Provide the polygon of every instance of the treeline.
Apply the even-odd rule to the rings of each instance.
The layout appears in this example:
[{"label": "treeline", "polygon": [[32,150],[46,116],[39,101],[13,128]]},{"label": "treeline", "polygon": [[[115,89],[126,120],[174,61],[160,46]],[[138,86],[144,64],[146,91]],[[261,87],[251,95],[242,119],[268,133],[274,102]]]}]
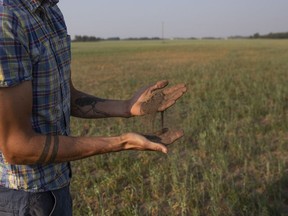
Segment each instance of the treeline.
[{"label": "treeline", "polygon": [[[75,42],[86,42],[105,41],[110,41],[129,40],[168,40],[167,38],[153,37],[133,37],[125,38],[121,39],[120,37],[116,37],[102,38],[93,36],[81,35],[76,35],[74,39],[72,40]],[[279,33],[270,33],[265,35],[261,35],[258,33],[253,34],[255,35],[249,36],[231,36],[226,39],[288,39],[288,32],[281,32]],[[172,38],[170,39],[181,40],[188,40],[207,39],[214,39],[218,40],[220,39],[224,39],[226,38],[213,37],[209,37],[197,38],[193,37],[187,38],[181,38],[177,37],[179,38]]]},{"label": "treeline", "polygon": [[92,36],[82,35],[84,36],[80,35],[76,35],[73,41],[76,42],[93,42],[98,41],[111,40],[109,41],[114,40],[120,40],[120,38],[118,37],[113,37],[105,39],[103,38]]},{"label": "treeline", "polygon": [[124,40],[161,40],[161,38],[157,37],[131,37],[127,38],[122,39]]},{"label": "treeline", "polygon": [[288,32],[283,32],[279,33],[270,33],[265,35],[261,35],[258,33],[256,33],[252,36],[249,38],[258,39],[262,39],[260,38],[265,39],[288,39]]},{"label": "treeline", "polygon": [[121,39],[119,38],[121,37],[116,37],[102,38],[93,36],[81,35],[76,35],[74,39],[72,40],[75,42],[86,42],[109,41],[127,40],[161,40],[161,38],[157,37],[142,37],[136,38],[138,37],[132,37]]}]

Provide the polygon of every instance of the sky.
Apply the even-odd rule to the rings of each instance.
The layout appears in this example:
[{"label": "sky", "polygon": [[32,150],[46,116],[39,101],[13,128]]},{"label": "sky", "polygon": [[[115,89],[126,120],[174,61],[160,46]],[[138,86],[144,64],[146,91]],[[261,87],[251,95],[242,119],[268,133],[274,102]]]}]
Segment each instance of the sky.
[{"label": "sky", "polygon": [[288,0],[144,0],[84,0],[80,1],[66,0],[60,0],[58,5],[62,11],[65,18],[69,34],[73,37],[76,35],[83,35],[94,36],[103,38],[116,37],[124,38],[133,37],[162,37],[163,34],[165,38],[186,37],[224,37],[240,35],[243,36],[249,36],[256,33],[263,34],[267,34],[273,32],[288,32]]}]

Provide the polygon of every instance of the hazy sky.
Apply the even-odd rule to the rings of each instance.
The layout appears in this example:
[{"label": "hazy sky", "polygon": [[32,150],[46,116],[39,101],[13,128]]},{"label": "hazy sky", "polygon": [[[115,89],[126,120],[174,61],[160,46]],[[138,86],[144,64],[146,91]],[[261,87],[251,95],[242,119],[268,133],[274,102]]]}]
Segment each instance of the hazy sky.
[{"label": "hazy sky", "polygon": [[130,37],[162,37],[162,26],[164,26],[164,36],[168,38],[173,37],[204,37],[208,36],[221,37],[240,35],[245,36],[253,35],[255,33],[266,34],[272,32],[283,32],[288,31],[288,0],[140,0],[84,0],[80,1],[68,0],[60,0],[59,5],[64,15],[68,28],[69,33],[73,36],[78,35],[87,35],[105,38],[112,37],[119,37],[123,38]]}]

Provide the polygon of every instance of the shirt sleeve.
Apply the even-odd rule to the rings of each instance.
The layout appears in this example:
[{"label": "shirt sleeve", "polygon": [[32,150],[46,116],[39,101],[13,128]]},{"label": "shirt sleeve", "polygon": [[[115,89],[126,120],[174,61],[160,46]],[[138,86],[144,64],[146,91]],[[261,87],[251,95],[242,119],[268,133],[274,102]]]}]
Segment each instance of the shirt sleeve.
[{"label": "shirt sleeve", "polygon": [[19,18],[14,13],[13,15],[12,9],[8,9],[2,6],[0,9],[0,87],[10,87],[19,84],[24,81],[32,80],[32,65],[29,53],[29,42],[28,37]]}]

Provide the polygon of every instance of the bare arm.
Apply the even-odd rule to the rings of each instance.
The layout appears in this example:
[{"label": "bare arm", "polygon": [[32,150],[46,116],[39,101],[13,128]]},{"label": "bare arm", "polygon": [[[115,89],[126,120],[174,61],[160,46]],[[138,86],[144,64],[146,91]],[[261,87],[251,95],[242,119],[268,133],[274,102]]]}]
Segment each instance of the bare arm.
[{"label": "bare arm", "polygon": [[72,82],[70,82],[71,92],[71,115],[75,117],[86,118],[95,118],[118,117],[131,117],[131,113],[129,111],[129,101],[127,100],[112,100],[99,98],[85,93],[77,90],[78,89],[75,89]]},{"label": "bare arm", "polygon": [[[0,88],[0,149],[9,163],[14,164],[40,164],[55,163],[80,159],[91,156],[93,155],[132,149],[139,150],[147,150],[158,151],[166,153],[167,149],[164,145],[150,141],[143,136],[133,133],[127,133],[119,136],[111,137],[71,137],[52,135],[45,135],[34,132],[31,123],[32,101],[32,89],[31,82],[29,81],[21,84],[15,87],[7,88]],[[180,132],[174,133],[174,141],[184,135]]]},{"label": "bare arm", "polygon": [[70,82],[71,90],[71,112],[72,116],[84,118],[92,118],[115,117],[127,117],[143,115],[160,111],[163,111],[172,106],[187,90],[186,84],[179,84],[168,88],[164,88],[168,85],[168,81],[163,80],[148,86],[146,86],[137,91],[130,99],[126,100],[111,100],[98,98],[87,94],[80,91],[74,88],[72,81]]}]

